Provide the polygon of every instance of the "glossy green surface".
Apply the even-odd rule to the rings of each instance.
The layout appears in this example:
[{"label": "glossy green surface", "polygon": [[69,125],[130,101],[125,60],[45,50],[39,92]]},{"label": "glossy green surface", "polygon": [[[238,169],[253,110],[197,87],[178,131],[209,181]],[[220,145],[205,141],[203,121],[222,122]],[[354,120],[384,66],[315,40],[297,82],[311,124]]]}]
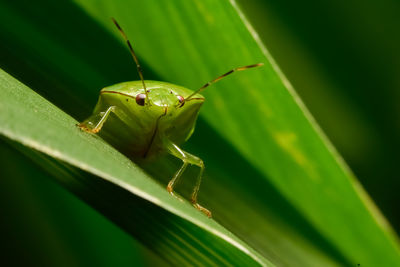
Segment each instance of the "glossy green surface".
[{"label": "glossy green surface", "polygon": [[144,93],[142,82],[138,81],[125,82],[106,87],[101,90],[98,102],[95,107],[92,116],[84,123],[90,123],[90,120],[96,120],[101,112],[105,112],[110,107],[115,107],[113,112],[107,119],[102,129],[99,133],[102,137],[129,157],[138,158],[153,158],[162,153],[166,152],[164,147],[163,138],[167,138],[177,145],[179,145],[189,139],[193,132],[200,108],[204,101],[204,97],[198,94],[181,105],[177,96],[182,96],[185,98],[190,95],[192,91],[183,87],[164,82],[146,80],[145,82],[148,93],[149,100],[143,105],[139,105],[136,100],[136,96]]},{"label": "glossy green surface", "polygon": [[[193,93],[193,90],[188,89],[182,86],[177,85],[170,83],[161,81],[145,80],[146,89],[152,91],[149,95],[150,100],[152,105],[153,104],[161,107],[166,106],[174,106],[178,105],[178,101],[177,96],[183,96],[186,100],[186,97]],[[100,93],[109,92],[119,92],[128,95],[133,98],[136,98],[137,94],[144,93],[143,86],[141,81],[131,81],[127,82],[123,82],[108,86],[102,89]],[[204,98],[201,94],[196,94],[193,98]]]}]

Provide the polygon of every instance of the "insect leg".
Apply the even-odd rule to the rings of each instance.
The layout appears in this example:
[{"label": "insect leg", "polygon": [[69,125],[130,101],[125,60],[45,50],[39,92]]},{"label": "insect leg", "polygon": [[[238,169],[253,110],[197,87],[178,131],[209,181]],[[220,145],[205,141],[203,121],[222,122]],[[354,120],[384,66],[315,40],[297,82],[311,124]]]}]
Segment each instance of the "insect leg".
[{"label": "insect leg", "polygon": [[168,184],[167,187],[167,191],[173,194],[173,189],[175,184],[179,179],[185,170],[188,164],[187,162],[184,162],[182,166],[175,174]]},{"label": "insect leg", "polygon": [[87,132],[94,133],[98,133],[101,129],[108,117],[109,117],[110,113],[115,111],[115,106],[110,106],[105,112],[101,112],[96,114],[94,114],[84,121],[83,122],[78,124],[78,127]]},{"label": "insect leg", "polygon": [[183,164],[182,166],[176,173],[168,184],[167,189],[171,194],[173,191],[173,187],[176,181],[179,179],[186,168],[188,163],[200,167],[200,171],[196,181],[196,185],[193,191],[191,198],[192,205],[205,214],[209,217],[211,217],[211,212],[197,203],[197,197],[200,186],[203,173],[205,167],[203,161],[199,158],[189,153],[182,150],[175,144],[166,138],[163,139],[164,143],[167,150],[170,154],[182,160]]}]

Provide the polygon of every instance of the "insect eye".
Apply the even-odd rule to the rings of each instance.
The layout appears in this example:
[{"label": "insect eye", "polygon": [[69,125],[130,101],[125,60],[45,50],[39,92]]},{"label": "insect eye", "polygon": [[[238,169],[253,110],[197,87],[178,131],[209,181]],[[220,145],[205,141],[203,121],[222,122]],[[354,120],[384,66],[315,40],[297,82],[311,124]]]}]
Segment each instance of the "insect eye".
[{"label": "insect eye", "polygon": [[136,103],[139,105],[144,106],[146,97],[146,95],[142,93],[140,95],[139,93],[136,97]]},{"label": "insect eye", "polygon": [[182,107],[184,105],[184,101],[185,101],[184,97],[178,95],[177,97],[179,101],[180,105],[181,103],[180,107]]}]

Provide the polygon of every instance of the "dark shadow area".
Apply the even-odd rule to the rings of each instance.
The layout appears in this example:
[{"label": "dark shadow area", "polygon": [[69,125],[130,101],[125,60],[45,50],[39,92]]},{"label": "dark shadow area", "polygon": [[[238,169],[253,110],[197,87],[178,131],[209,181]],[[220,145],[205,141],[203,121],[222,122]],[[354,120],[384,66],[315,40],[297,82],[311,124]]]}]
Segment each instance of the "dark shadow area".
[{"label": "dark shadow area", "polygon": [[[0,67],[56,105],[63,110],[77,119],[81,120],[89,115],[97,100],[100,89],[107,86],[121,82],[139,79],[135,65],[123,41],[113,36],[72,2],[64,0],[56,1],[40,0],[35,2],[29,1],[9,1],[0,5],[0,33]],[[157,80],[157,77],[141,59],[141,63],[145,78]],[[27,23],[33,32],[28,33],[24,32]],[[128,36],[134,42],[136,36]],[[21,37],[28,35],[29,39]],[[109,25],[113,25],[111,19]]]},{"label": "dark shadow area", "polygon": [[[164,266],[165,264],[159,264],[160,258],[145,248],[136,240],[121,230],[106,218],[99,214],[90,206],[66,190],[61,186],[46,172],[24,155],[15,149],[7,139],[5,143],[0,136],[0,234],[1,238],[0,249],[0,254],[2,266],[105,266]],[[63,170],[59,169],[60,176],[64,176]]]}]

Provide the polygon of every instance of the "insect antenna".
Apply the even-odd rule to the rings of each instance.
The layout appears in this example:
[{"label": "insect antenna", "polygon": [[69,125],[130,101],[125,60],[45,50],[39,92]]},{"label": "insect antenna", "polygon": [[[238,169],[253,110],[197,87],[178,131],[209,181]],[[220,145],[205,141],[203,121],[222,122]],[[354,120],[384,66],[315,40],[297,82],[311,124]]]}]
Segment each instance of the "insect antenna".
[{"label": "insect antenna", "polygon": [[264,63],[259,63],[255,64],[239,67],[233,69],[216,78],[211,81],[207,83],[197,90],[190,95],[184,100],[187,101],[191,98],[196,94],[199,93],[204,90],[209,86],[217,82],[223,78],[237,71],[242,71],[251,68],[258,67],[264,65]]},{"label": "insect antenna", "polygon": [[120,26],[114,18],[112,18],[113,23],[114,23],[122,35],[128,46],[131,54],[136,64],[138,73],[142,82],[146,97],[146,103],[148,100],[148,92],[146,88],[144,80],[143,75],[142,69],[140,65],[137,57],[135,53],[131,44],[122,28]]}]

